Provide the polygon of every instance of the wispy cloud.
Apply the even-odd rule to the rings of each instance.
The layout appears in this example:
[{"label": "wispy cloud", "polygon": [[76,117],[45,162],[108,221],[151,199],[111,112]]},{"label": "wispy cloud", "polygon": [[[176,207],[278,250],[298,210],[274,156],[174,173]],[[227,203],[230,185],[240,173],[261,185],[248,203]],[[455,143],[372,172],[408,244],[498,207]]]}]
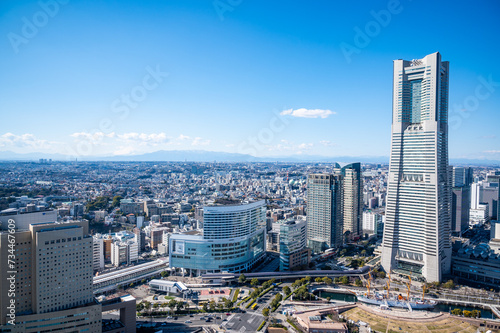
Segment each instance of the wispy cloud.
[{"label": "wispy cloud", "polygon": [[117,135],[118,138],[123,140],[134,141],[138,143],[146,143],[155,144],[166,143],[170,140],[168,136],[164,132],[158,133],[153,133],[149,134],[143,133],[137,133],[133,132],[131,133],[126,133],[119,135]]},{"label": "wispy cloud", "polygon": [[77,132],[72,134],[69,136],[79,140],[86,140],[92,142],[92,143],[100,141],[104,139],[105,138],[112,138],[116,137],[114,132],[108,134],[101,132],[96,132],[92,133],[86,132]]},{"label": "wispy cloud", "polygon": [[324,146],[329,147],[337,146],[337,144],[328,140],[323,140],[319,142],[320,144]]},{"label": "wispy cloud", "polygon": [[488,151],[484,151],[484,153],[493,154],[500,154],[500,150],[486,150]]},{"label": "wispy cloud", "polygon": [[282,115],[289,115],[294,117],[305,118],[326,118],[332,115],[336,114],[336,112],[330,110],[324,109],[312,109],[300,108],[298,109],[289,109],[285,110],[280,113]]},{"label": "wispy cloud", "polygon": [[29,147],[38,149],[42,149],[49,148],[50,142],[47,140],[38,139],[35,135],[28,133],[17,135],[9,132],[0,136],[0,147],[15,147],[22,148]]},{"label": "wispy cloud", "polygon": [[266,145],[265,148],[270,152],[292,152],[295,154],[301,154],[312,149],[314,145],[313,143],[302,143],[298,144],[291,142],[287,140],[280,140],[279,144],[273,145]]},{"label": "wispy cloud", "polygon": [[193,146],[205,146],[210,145],[211,140],[202,139],[201,137],[197,137],[195,138],[194,138],[191,144]]}]

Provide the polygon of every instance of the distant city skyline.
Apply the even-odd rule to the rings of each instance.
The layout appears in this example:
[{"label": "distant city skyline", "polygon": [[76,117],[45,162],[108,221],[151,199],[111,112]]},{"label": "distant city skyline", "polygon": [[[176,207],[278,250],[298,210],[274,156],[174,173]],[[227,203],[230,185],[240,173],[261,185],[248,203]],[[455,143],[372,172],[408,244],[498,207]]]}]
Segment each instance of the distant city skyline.
[{"label": "distant city skyline", "polygon": [[[447,1],[434,3],[432,12],[419,1],[384,1],[353,3],[268,3],[261,1],[153,2],[88,3],[76,1],[43,0],[36,1],[5,1],[0,4],[0,47],[0,67],[4,79],[0,83],[0,152],[62,154],[76,157],[95,156],[134,155],[163,150],[200,150],[246,154],[258,157],[301,156],[389,156],[392,94],[391,62],[397,59],[419,59],[438,50],[451,64],[449,107],[449,158],[500,160],[500,137],[496,126],[500,117],[500,69],[495,59],[500,47],[498,15],[500,4],[494,1],[484,1],[477,5]],[[423,18],[432,24],[414,24]]]}]

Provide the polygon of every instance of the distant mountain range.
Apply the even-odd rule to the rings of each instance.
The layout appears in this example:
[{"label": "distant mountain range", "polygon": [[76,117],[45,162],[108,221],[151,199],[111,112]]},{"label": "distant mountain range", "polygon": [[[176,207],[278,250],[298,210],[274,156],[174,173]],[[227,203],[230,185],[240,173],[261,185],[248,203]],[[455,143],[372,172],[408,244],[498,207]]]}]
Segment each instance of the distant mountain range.
[{"label": "distant mountain range", "polygon": [[[389,163],[389,157],[385,156],[338,156],[332,157],[316,155],[300,155],[269,157],[257,157],[246,154],[220,152],[197,150],[161,150],[153,152],[135,155],[95,156],[81,156],[76,159],[80,161],[180,161],[203,162],[211,162],[215,161],[222,162],[351,162],[374,163]],[[37,161],[40,159],[51,159],[55,161],[74,161],[75,157],[58,154],[34,153],[20,154],[9,151],[0,151],[0,160],[21,161]],[[500,165],[500,160],[467,159],[461,158],[459,159],[450,159],[450,164],[471,165]]]}]

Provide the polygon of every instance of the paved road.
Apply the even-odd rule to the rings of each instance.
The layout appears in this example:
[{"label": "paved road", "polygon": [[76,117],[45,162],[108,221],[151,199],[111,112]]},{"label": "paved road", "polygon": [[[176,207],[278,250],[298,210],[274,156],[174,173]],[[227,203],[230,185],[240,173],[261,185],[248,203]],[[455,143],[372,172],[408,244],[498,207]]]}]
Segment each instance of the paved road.
[{"label": "paved road", "polygon": [[[218,326],[222,324],[228,323],[231,317],[223,313],[212,314],[212,320],[208,322],[204,319],[200,318],[207,318],[208,314],[195,314],[191,316],[187,315],[177,316],[178,319],[173,319],[176,317],[169,319],[164,317],[162,318],[138,318],[137,320],[138,324],[146,324],[152,323],[156,324],[155,327],[165,329],[170,329],[175,331],[176,328],[183,331],[187,332],[191,332],[200,327]],[[109,319],[119,319],[116,314],[105,314],[102,318]],[[259,321],[256,328],[260,325]]]},{"label": "paved road", "polygon": [[260,325],[264,319],[263,315],[259,313],[255,312],[249,312],[245,313],[236,313],[230,316],[228,321],[222,325],[226,328],[227,332],[257,332],[257,329]]}]

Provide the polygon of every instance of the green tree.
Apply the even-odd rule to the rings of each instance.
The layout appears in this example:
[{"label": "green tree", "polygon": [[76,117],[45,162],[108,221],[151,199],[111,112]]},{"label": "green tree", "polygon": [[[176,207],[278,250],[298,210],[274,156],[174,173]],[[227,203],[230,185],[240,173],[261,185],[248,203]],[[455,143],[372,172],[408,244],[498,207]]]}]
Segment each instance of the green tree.
[{"label": "green tree", "polygon": [[345,284],[343,285],[349,284],[349,277],[346,276],[342,276],[340,279],[340,283]]},{"label": "green tree", "polygon": [[481,311],[477,310],[472,310],[472,317],[475,318],[480,318],[481,316]]},{"label": "green tree", "polygon": [[330,285],[331,285],[333,281],[332,280],[331,278],[327,277],[323,277],[322,280],[325,284]]},{"label": "green tree", "polygon": [[262,310],[262,314],[266,317],[268,317],[270,312],[269,308],[265,308]]},{"label": "green tree", "polygon": [[162,271],[161,274],[160,274],[162,278],[164,278],[170,275],[169,274],[167,271]]},{"label": "green tree", "polygon": [[322,282],[322,278],[318,277],[316,278],[315,279],[316,284],[317,283],[321,283]]},{"label": "green tree", "polygon": [[177,301],[176,307],[177,311],[179,311],[185,308],[185,303],[181,301],[179,301],[178,303]]},{"label": "green tree", "polygon": [[229,309],[233,307],[233,302],[229,299],[225,299],[224,297],[223,301],[224,303],[224,307],[227,309]]},{"label": "green tree", "polygon": [[239,283],[240,283],[242,284],[246,282],[246,276],[243,274],[241,274],[238,279]]},{"label": "green tree", "polygon": [[94,199],[89,201],[86,205],[87,212],[88,211],[93,211],[107,209],[109,200],[109,198],[105,196],[99,196]]},{"label": "green tree", "polygon": [[259,289],[256,289],[250,293],[250,296],[252,299],[257,298],[260,293]]},{"label": "green tree", "polygon": [[303,279],[305,279],[306,283],[310,283],[312,278],[310,277],[312,276],[307,276]]},{"label": "green tree", "polygon": [[113,199],[112,203],[112,207],[118,207],[120,204],[120,200],[123,199],[121,196],[117,195],[118,196],[114,196]]},{"label": "green tree", "polygon": [[291,291],[290,287],[286,286],[284,287],[283,288],[283,292],[286,293],[284,294],[288,296],[291,292]]},{"label": "green tree", "polygon": [[168,306],[171,310],[172,311],[173,311],[177,304],[177,302],[173,299],[168,302]]},{"label": "green tree", "polygon": [[464,317],[472,317],[472,312],[467,310],[464,310],[463,313]]},{"label": "green tree", "polygon": [[454,309],[450,312],[454,315],[461,316],[462,314],[462,310],[458,308]]},{"label": "green tree", "polygon": [[355,281],[355,286],[360,287],[364,284],[362,282],[358,277]]},{"label": "green tree", "polygon": [[250,283],[252,286],[256,286],[260,283],[259,282],[257,278],[253,278]]},{"label": "green tree", "polygon": [[451,280],[448,280],[445,284],[444,282],[443,287],[449,289],[453,289],[455,286],[454,282],[452,281],[454,280],[449,279]]},{"label": "green tree", "polygon": [[214,300],[211,300],[209,303],[209,307],[211,311],[214,311],[216,307],[216,304]]},{"label": "green tree", "polygon": [[385,278],[386,277],[386,273],[381,271],[381,272],[376,273],[377,277],[381,278]]}]

